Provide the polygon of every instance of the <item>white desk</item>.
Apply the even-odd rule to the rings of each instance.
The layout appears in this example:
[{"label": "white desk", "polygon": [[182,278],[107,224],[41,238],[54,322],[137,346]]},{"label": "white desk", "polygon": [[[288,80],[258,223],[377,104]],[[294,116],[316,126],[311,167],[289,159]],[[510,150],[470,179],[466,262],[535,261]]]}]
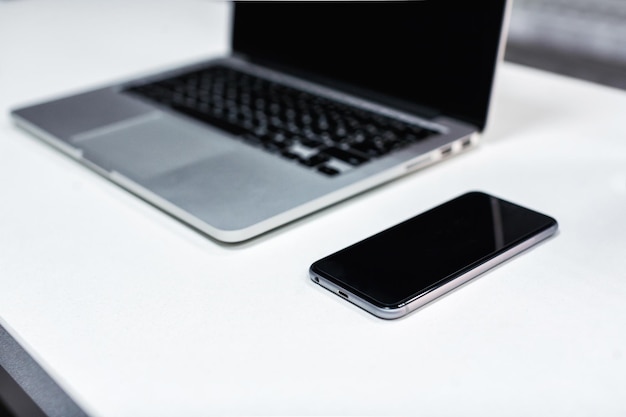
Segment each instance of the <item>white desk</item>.
[{"label": "white desk", "polygon": [[[30,0],[0,3],[0,321],[87,412],[94,416],[189,416],[222,414],[289,414],[469,416],[587,415],[624,416],[626,410],[626,93],[512,65],[502,66],[496,88],[492,122],[480,149],[394,182],[243,245],[225,246],[206,238],[14,127],[7,114],[9,107],[223,52],[227,43],[226,5],[207,1],[123,1],[95,2]],[[550,214],[560,221],[561,234],[404,320],[380,321],[310,282],[306,273],[311,261],[473,188],[483,190]]]}]

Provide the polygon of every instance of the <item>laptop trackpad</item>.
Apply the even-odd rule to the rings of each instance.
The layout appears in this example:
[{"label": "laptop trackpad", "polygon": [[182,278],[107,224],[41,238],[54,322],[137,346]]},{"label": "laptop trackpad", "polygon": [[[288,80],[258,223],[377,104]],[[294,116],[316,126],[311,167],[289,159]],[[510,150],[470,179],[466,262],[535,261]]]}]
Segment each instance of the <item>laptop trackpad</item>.
[{"label": "laptop trackpad", "polygon": [[222,134],[206,128],[202,128],[181,121],[164,113],[154,112],[113,125],[80,134],[75,137],[74,143],[82,150],[85,158],[108,171],[116,171],[132,179],[143,180],[195,163],[201,160],[230,152],[234,145],[230,139],[224,138]]}]

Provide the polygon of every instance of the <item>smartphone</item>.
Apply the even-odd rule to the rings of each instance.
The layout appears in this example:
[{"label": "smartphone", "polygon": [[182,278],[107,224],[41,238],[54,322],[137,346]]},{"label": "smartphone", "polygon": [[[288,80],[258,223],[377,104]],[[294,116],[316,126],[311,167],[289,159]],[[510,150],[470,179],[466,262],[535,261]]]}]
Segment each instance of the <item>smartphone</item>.
[{"label": "smartphone", "polygon": [[454,199],[313,263],[310,268],[310,276],[312,280],[346,300],[381,318],[392,319],[401,317],[417,309],[554,234],[558,227],[556,220],[548,216],[481,192],[470,192]]}]

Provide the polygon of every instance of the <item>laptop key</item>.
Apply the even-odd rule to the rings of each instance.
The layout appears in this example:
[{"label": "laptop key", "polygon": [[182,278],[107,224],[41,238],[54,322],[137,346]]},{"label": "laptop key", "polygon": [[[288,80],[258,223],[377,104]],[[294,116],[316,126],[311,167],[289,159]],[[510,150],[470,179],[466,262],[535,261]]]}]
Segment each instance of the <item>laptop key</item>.
[{"label": "laptop key", "polygon": [[340,173],[340,171],[334,168],[324,165],[317,167],[317,169],[318,171],[329,176],[334,176]]},{"label": "laptop key", "polygon": [[351,145],[351,148],[360,153],[362,153],[371,157],[376,157],[381,155],[384,153],[379,149],[369,142],[362,142],[356,143]]},{"label": "laptop key", "polygon": [[229,123],[219,118],[213,116],[207,113],[203,113],[194,109],[184,106],[174,104],[170,104],[171,108],[179,112],[187,115],[193,118],[198,119],[234,135],[239,136],[246,133],[246,129],[233,123]]},{"label": "laptop key", "polygon": [[330,158],[329,157],[322,154],[318,154],[312,156],[307,159],[301,159],[300,161],[303,165],[307,166],[312,167],[328,162]]},{"label": "laptop key", "polygon": [[336,158],[349,164],[353,166],[357,166],[363,163],[368,161],[369,159],[365,157],[349,151],[339,148],[335,147],[331,147],[323,150],[323,154],[332,157]]},{"label": "laptop key", "polygon": [[289,151],[284,151],[280,154],[284,157],[288,159],[296,160],[300,160],[301,158],[299,155],[293,152]]},{"label": "laptop key", "polygon": [[324,142],[318,139],[298,138],[298,141],[303,145],[309,148],[318,148],[322,146]]}]

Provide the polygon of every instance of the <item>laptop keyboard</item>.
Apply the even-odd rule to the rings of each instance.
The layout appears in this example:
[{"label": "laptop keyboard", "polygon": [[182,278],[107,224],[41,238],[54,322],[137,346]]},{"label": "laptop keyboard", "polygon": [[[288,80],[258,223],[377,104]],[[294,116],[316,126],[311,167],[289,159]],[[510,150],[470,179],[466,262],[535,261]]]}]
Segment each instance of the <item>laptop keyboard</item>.
[{"label": "laptop keyboard", "polygon": [[328,176],[334,176],[374,159],[438,133],[425,127],[404,122],[303,91],[224,66],[213,66],[147,84],[130,87],[126,91],[141,96],[193,118],[224,130],[254,145]]}]

